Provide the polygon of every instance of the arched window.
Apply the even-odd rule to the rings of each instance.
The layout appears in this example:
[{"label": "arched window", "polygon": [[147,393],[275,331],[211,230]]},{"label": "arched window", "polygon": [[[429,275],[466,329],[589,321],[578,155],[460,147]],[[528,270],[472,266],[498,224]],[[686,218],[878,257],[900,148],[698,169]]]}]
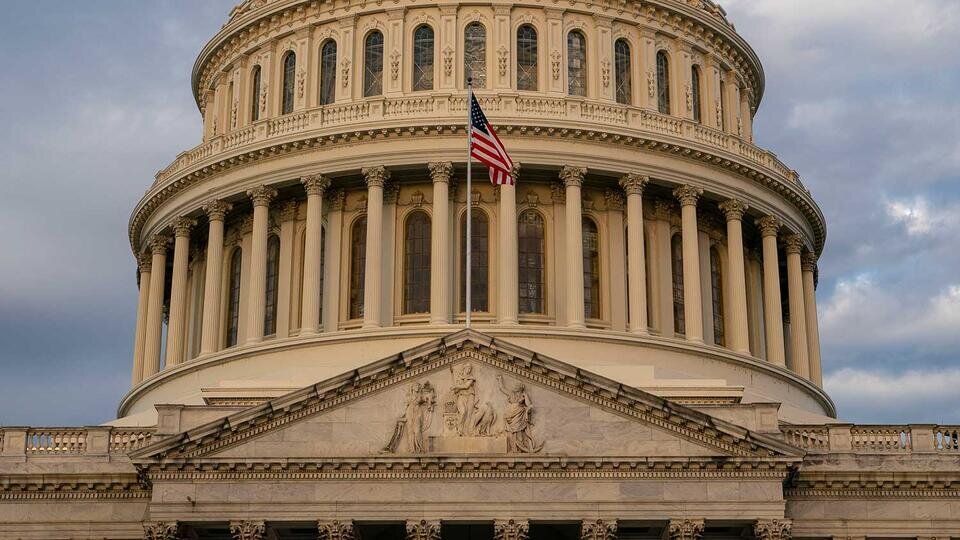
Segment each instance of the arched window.
[{"label": "arched window", "polygon": [[661,50],[657,54],[656,58],[657,68],[657,86],[658,108],[659,112],[665,114],[670,114],[671,105],[670,104],[670,90],[669,61],[666,52]]},{"label": "arched window", "polygon": [[350,319],[358,319],[364,316],[364,292],[367,224],[366,215],[356,220],[351,231],[350,252],[351,261],[350,268],[350,284],[349,315]]},{"label": "arched window", "polygon": [[331,39],[325,42],[321,48],[320,69],[320,92],[319,99],[320,105],[325,105],[333,103],[335,99],[337,55],[337,43]]},{"label": "arched window", "polygon": [[518,218],[518,265],[519,313],[545,313],[544,276],[545,227],[543,218],[539,213],[533,210],[526,210]]},{"label": "arched window", "polygon": [[257,65],[253,67],[252,74],[251,97],[251,122],[259,121],[260,113],[261,78],[261,67]]},{"label": "arched window", "polygon": [[474,22],[467,25],[464,32],[464,83],[468,79],[472,78],[472,83],[474,88],[485,88],[486,84],[486,35],[485,28],[480,22]]},{"label": "arched window", "polygon": [[[489,223],[487,214],[477,209],[473,209],[471,213],[471,311],[476,312],[489,312]],[[465,212],[460,219],[460,311],[466,312],[466,214]]]},{"label": "arched window", "polygon": [[238,247],[233,250],[230,260],[229,274],[228,297],[226,329],[226,346],[229,347],[236,345],[238,340],[239,318],[239,309],[241,282],[242,249]]},{"label": "arched window", "polygon": [[428,90],[434,89],[434,31],[429,25],[421,25],[414,31],[413,42],[413,82],[412,87],[413,91]]},{"label": "arched window", "polygon": [[524,24],[517,29],[517,89],[536,91],[538,88],[538,42],[537,31],[532,25]]},{"label": "arched window", "polygon": [[267,247],[265,296],[264,336],[276,334],[277,307],[279,276],[280,243],[278,235],[272,235],[268,238]]},{"label": "arched window", "polygon": [[383,54],[383,47],[384,43],[383,34],[379,31],[372,31],[366,38],[364,44],[364,64],[363,93],[364,97],[377,96],[382,94]]},{"label": "arched window", "polygon": [[683,270],[683,259],[682,238],[680,234],[674,234],[671,240],[671,256],[673,300],[673,314],[674,330],[676,334],[685,334],[684,293]]},{"label": "arched window", "polygon": [[584,316],[588,319],[600,319],[600,263],[598,227],[592,219],[582,218],[582,246],[584,297]]},{"label": "arched window", "polygon": [[568,94],[578,96],[586,96],[586,80],[587,76],[586,53],[586,40],[584,34],[577,30],[568,33],[567,42],[567,64],[568,86]]},{"label": "arched window", "polygon": [[632,86],[631,55],[630,46],[627,40],[621,38],[616,41],[614,47],[615,51],[615,69],[616,99],[618,103],[629,104],[632,102]]},{"label": "arched window", "polygon": [[424,212],[418,211],[411,214],[406,221],[404,233],[404,275],[403,298],[404,314],[426,313],[430,312],[431,248],[431,218]]},{"label": "arched window", "polygon": [[723,297],[723,285],[720,256],[716,246],[710,247],[710,258],[711,292],[713,320],[714,344],[722,346],[725,344],[724,324]]},{"label": "arched window", "polygon": [[700,66],[694,65],[691,70],[691,104],[694,121],[699,123],[702,119],[701,88],[700,75]]},{"label": "arched window", "polygon": [[282,101],[281,114],[288,114],[293,111],[294,99],[294,89],[296,73],[296,57],[295,53],[291,51],[284,57],[283,66],[282,91]]}]

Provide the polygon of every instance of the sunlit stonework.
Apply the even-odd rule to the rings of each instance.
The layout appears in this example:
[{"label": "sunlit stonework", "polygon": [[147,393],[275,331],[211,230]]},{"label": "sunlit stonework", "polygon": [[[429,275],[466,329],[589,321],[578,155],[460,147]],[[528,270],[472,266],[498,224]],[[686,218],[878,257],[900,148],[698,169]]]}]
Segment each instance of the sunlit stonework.
[{"label": "sunlit stonework", "polygon": [[[817,262],[826,237],[824,218],[797,173],[753,142],[752,121],[765,87],[759,59],[711,0],[515,0],[501,3],[345,2],[341,0],[246,0],[201,52],[191,80],[204,126],[201,142],[161,170],[130,217],[129,239],[140,274],[130,387],[113,422],[90,428],[7,427],[0,429],[0,538],[545,540],[960,537],[957,427],[932,425],[866,426],[842,423],[823,388],[816,304]],[[515,186],[492,187],[477,165],[471,193],[466,188],[466,77],[513,158]],[[472,260],[465,259],[467,203],[472,207]],[[465,328],[466,287],[472,296],[472,328]]]}]

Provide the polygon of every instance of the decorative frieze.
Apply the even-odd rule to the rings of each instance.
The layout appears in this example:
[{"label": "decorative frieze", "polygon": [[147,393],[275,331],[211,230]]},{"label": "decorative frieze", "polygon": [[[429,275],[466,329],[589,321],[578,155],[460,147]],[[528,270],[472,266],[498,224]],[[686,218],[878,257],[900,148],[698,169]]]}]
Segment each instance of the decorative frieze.
[{"label": "decorative frieze", "polygon": [[355,529],[354,522],[349,520],[331,520],[329,521],[319,521],[317,524],[319,540],[354,540],[355,536]]},{"label": "decorative frieze", "polygon": [[669,540],[698,540],[702,535],[704,528],[704,519],[684,519],[682,520],[671,520],[668,525],[667,530],[667,536]]},{"label": "decorative frieze", "polygon": [[523,520],[507,519],[509,520],[494,520],[494,540],[528,540],[529,536],[529,521]]},{"label": "decorative frieze", "polygon": [[773,520],[759,520],[754,523],[753,531],[754,535],[757,540],[790,540],[792,536],[792,521],[787,519],[781,520],[775,519]]},{"label": "decorative frieze", "polygon": [[580,536],[581,540],[616,540],[618,528],[618,524],[616,520],[610,520],[596,519],[598,520],[583,521],[581,525],[581,532]]},{"label": "decorative frieze", "polygon": [[440,520],[420,520],[418,521],[410,521],[406,522],[406,540],[440,540]]},{"label": "decorative frieze", "polygon": [[264,521],[254,521],[246,520],[244,521],[236,521],[230,523],[230,534],[234,540],[263,540],[266,529]]}]

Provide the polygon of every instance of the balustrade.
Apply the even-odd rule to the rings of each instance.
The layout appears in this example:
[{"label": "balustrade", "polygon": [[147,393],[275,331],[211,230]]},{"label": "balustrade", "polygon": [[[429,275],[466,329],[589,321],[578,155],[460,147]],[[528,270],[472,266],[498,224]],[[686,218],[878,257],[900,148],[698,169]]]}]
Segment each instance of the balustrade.
[{"label": "balustrade", "polygon": [[51,455],[80,454],[84,453],[86,442],[86,431],[82,429],[32,429],[27,432],[25,451],[27,455]]},{"label": "balustrade", "polygon": [[794,446],[808,450],[829,451],[830,446],[829,429],[824,426],[792,426],[782,428],[786,442]]},{"label": "balustrade", "polygon": [[152,431],[140,429],[116,429],[111,431],[110,435],[109,452],[117,454],[126,454],[146,446],[151,442],[152,436]]},{"label": "balustrade", "polygon": [[901,426],[853,426],[851,430],[851,441],[854,451],[871,452],[893,452],[910,451],[912,447],[910,428]]},{"label": "balustrade", "polygon": [[936,426],[933,431],[934,445],[935,449],[939,452],[948,453],[960,453],[960,426]]}]

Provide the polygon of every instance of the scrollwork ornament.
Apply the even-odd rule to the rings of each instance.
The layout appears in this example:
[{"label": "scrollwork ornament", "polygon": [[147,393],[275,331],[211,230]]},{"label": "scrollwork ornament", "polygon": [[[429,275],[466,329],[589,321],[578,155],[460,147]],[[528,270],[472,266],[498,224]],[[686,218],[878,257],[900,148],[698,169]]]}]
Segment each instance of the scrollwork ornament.
[{"label": "scrollwork ornament", "polygon": [[317,523],[319,540],[354,540],[355,536],[355,529],[353,521],[333,520],[329,521],[320,521]]},{"label": "scrollwork ornament", "polygon": [[581,540],[616,540],[618,528],[618,524],[616,520],[609,520],[597,519],[599,520],[585,521],[581,524]]},{"label": "scrollwork ornament", "polygon": [[690,185],[681,185],[674,189],[672,194],[681,204],[681,206],[696,206],[698,200],[703,193],[703,189]]},{"label": "scrollwork ornament", "polygon": [[157,521],[159,522],[148,523],[144,524],[144,536],[145,540],[180,540],[182,529],[178,522],[169,522]]},{"label": "scrollwork ornament", "polygon": [[779,232],[782,226],[782,222],[773,216],[764,216],[756,220],[755,224],[761,232],[761,236],[776,236]]},{"label": "scrollwork ornament", "polygon": [[723,212],[727,221],[740,221],[749,207],[746,203],[737,199],[728,199],[718,205],[720,210]]},{"label": "scrollwork ornament", "polygon": [[234,540],[263,540],[266,529],[264,521],[254,521],[244,520],[246,521],[230,522],[230,531],[231,535]]},{"label": "scrollwork ornament", "polygon": [[792,537],[792,521],[788,520],[775,520],[759,520],[754,523],[754,535],[757,540],[790,540]]},{"label": "scrollwork ornament", "polygon": [[559,175],[565,186],[570,187],[581,187],[587,171],[587,169],[583,167],[569,166],[570,165],[561,167]]},{"label": "scrollwork ornament", "polygon": [[494,520],[494,540],[528,540],[529,536],[529,522],[526,520],[518,520],[511,519],[507,520]]},{"label": "scrollwork ornament", "polygon": [[440,540],[440,521],[418,520],[420,521],[408,521],[406,524],[406,540]]},{"label": "scrollwork ornament", "polygon": [[700,519],[696,520],[686,519],[681,520],[671,520],[668,526],[668,536],[669,540],[698,540],[702,535],[704,528],[704,520]]}]

